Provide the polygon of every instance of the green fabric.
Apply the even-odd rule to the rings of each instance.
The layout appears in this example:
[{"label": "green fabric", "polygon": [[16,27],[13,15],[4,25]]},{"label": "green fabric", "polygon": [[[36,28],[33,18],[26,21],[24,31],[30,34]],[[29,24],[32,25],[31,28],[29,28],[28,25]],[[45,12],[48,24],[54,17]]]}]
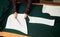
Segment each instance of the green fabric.
[{"label": "green fabric", "polygon": [[[43,14],[42,11],[42,7],[44,6],[40,5],[40,6],[33,5],[32,8],[33,9],[29,12],[31,12],[30,15],[31,16],[39,17],[51,19],[56,19],[55,22],[54,26],[53,27],[42,24],[41,24],[28,23],[28,22],[27,20],[28,25],[28,29],[29,33],[28,35],[30,35],[32,37],[60,37],[59,33],[60,35],[60,17],[55,17],[51,16],[48,14]],[[11,2],[10,4],[8,0],[0,0],[0,28],[2,28],[3,29],[6,25],[7,19],[9,15],[13,13],[13,10]],[[24,13],[26,6],[26,4],[21,4],[19,11],[20,13]],[[14,33],[21,34],[21,32],[14,30],[10,30],[10,32]],[[9,32],[9,30],[5,30],[5,29],[3,30]],[[8,8],[8,9],[7,10],[7,8]]]},{"label": "green fabric", "polygon": [[[5,27],[8,16],[12,13],[10,11],[12,8],[12,6],[9,6],[12,4],[8,2],[10,1],[6,0],[0,0],[0,29],[3,29]],[[11,7],[11,8],[10,9],[10,7]]]}]

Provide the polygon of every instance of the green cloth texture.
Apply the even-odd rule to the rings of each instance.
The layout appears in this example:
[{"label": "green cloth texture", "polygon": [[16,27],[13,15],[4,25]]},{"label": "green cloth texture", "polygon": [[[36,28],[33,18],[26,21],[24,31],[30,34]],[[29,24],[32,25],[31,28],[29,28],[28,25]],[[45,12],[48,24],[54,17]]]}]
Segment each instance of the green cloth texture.
[{"label": "green cloth texture", "polygon": [[[28,18],[26,19],[27,21],[28,26],[27,24],[28,27],[28,35],[32,37],[60,37],[59,33],[60,35],[60,17],[55,17],[51,16],[48,14],[43,14],[42,12],[42,8],[43,6],[42,5],[38,6],[36,5],[32,5],[32,7],[30,8],[32,8],[30,12],[29,16],[39,17],[51,19],[55,19],[55,23],[54,26],[50,26],[42,24],[30,23],[29,24],[29,19]],[[13,12],[13,7],[11,3],[7,0],[0,0],[0,29],[4,30],[2,31],[10,32],[18,34],[21,34],[26,35],[18,31],[9,29],[5,29],[6,24],[8,16],[11,14],[13,14],[14,10]],[[20,4],[20,8],[19,6],[20,10],[19,8],[19,13],[24,13],[26,8],[26,4]]]}]

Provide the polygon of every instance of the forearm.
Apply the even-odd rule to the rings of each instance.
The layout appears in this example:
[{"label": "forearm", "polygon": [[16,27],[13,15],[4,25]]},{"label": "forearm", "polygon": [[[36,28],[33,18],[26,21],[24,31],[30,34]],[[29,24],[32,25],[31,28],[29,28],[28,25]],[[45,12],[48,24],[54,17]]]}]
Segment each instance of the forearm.
[{"label": "forearm", "polygon": [[26,9],[25,13],[28,14],[30,13],[31,2],[32,4],[31,0],[28,0],[27,8]]},{"label": "forearm", "polygon": [[13,6],[14,13],[15,12],[17,12],[17,9],[16,6],[17,8],[16,4],[16,0],[12,0]]}]

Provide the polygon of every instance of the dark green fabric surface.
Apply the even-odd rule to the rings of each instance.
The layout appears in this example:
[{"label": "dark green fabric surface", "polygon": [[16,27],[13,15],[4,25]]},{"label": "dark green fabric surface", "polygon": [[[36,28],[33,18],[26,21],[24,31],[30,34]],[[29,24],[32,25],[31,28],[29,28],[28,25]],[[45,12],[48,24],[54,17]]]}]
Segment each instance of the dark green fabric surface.
[{"label": "dark green fabric surface", "polygon": [[[53,27],[47,25],[41,24],[28,23],[30,22],[28,21],[27,20],[28,26],[27,24],[29,33],[28,35],[32,37],[60,37],[59,33],[60,35],[60,17],[55,17],[51,16],[48,14],[43,14],[42,12],[42,8],[43,6],[42,5],[38,6],[34,5],[33,4],[32,9],[30,12],[32,12],[28,15],[32,16],[46,18],[51,19],[55,19],[55,23]],[[11,31],[7,30],[9,29],[5,30],[4,28],[6,25],[7,19],[9,15],[13,13],[13,11],[12,4],[7,1],[9,0],[0,0],[0,29],[4,29],[4,31],[10,32],[14,33],[21,34],[25,35],[24,34],[20,32],[20,33],[17,33],[20,31],[16,31],[16,29],[15,32],[14,31],[14,30],[9,30]],[[26,4],[21,4],[19,11],[20,13],[24,13],[26,6]]]}]

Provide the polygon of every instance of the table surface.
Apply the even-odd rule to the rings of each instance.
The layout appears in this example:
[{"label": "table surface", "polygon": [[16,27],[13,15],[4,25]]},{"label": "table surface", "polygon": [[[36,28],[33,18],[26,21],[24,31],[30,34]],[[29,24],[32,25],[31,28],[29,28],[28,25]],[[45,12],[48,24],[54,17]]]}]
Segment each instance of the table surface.
[{"label": "table surface", "polygon": [[52,2],[48,1],[48,3],[46,0],[45,2],[35,3],[31,3],[34,5],[43,5],[43,4],[55,6],[60,6],[60,3]]},{"label": "table surface", "polygon": [[0,36],[9,37],[28,37],[30,36],[21,35],[13,33],[7,32],[0,32]]}]

